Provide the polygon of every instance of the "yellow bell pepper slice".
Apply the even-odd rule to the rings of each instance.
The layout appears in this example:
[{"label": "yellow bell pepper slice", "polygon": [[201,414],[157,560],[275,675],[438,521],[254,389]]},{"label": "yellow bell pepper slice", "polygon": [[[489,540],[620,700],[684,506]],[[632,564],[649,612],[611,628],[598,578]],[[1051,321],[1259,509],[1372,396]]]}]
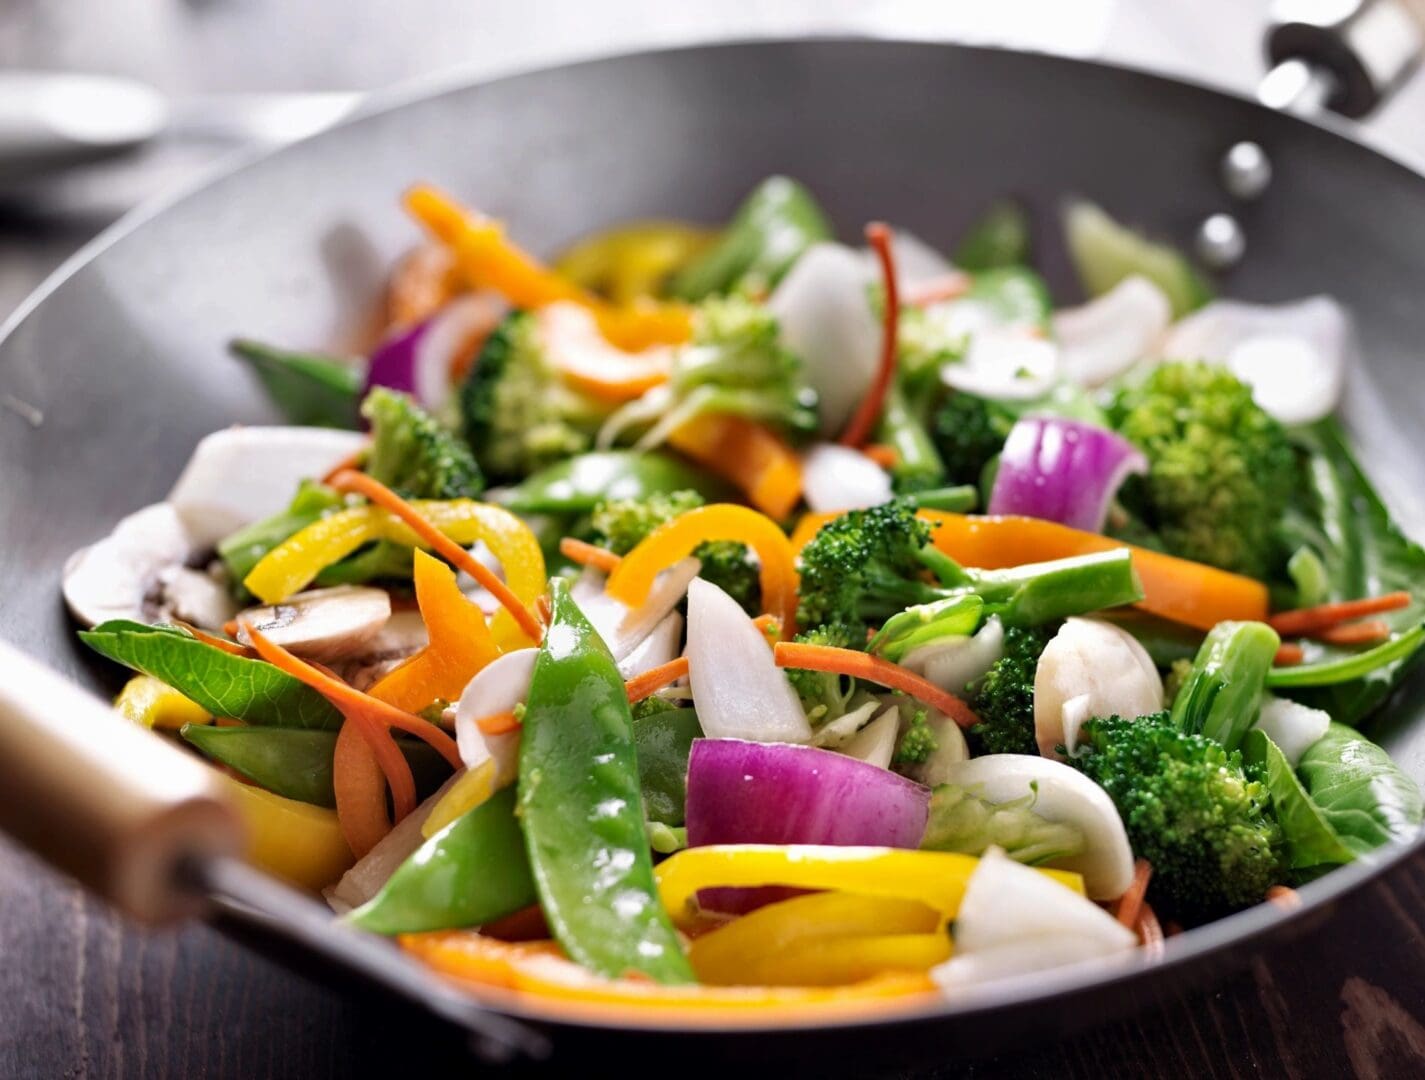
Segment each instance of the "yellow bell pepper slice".
[{"label": "yellow bell pepper slice", "polygon": [[[266,604],[278,603],[307,586],[322,569],[335,563],[367,543],[384,539],[415,548],[424,546],[406,525],[384,509],[368,505],[336,512],[304,528],[265,555],[244,580],[245,587]],[[502,508],[468,499],[442,501],[416,500],[409,505],[455,542],[467,545],[483,540],[499,561],[511,590],[524,604],[533,604],[546,588],[545,560],[535,535],[517,516]],[[504,651],[535,645],[506,610],[495,613],[490,626],[496,644]]]},{"label": "yellow bell pepper slice", "polygon": [[535,309],[560,301],[570,301],[590,309],[607,339],[625,349],[636,350],[655,344],[678,344],[691,337],[691,313],[685,305],[646,303],[619,309],[559,275],[507,239],[499,222],[467,211],[442,192],[430,186],[417,186],[406,193],[405,206],[432,234],[452,251],[459,269],[473,289],[492,289],[504,295],[514,308]]},{"label": "yellow bell pepper slice", "polygon": [[872,1014],[903,1012],[935,999],[935,985],[924,972],[894,972],[842,987],[739,987],[688,985],[663,985],[644,980],[601,978],[565,958],[553,942],[503,942],[471,930],[401,935],[401,946],[444,974],[457,980],[488,1000],[522,1006],[567,1021],[576,1019],[599,1023],[667,1024],[763,1027],[802,1022],[828,1022],[836,1018],[863,1019]]},{"label": "yellow bell pepper slice", "polygon": [[455,701],[473,676],[500,654],[481,609],[460,590],[456,575],[445,563],[418,549],[414,554],[414,584],[418,604],[429,638],[429,644],[370,687],[369,694],[406,712],[418,712],[437,701]]},{"label": "yellow bell pepper slice", "polygon": [[783,639],[795,634],[798,576],[790,543],[780,527],[768,517],[749,508],[732,504],[713,504],[691,510],[659,526],[625,556],[608,578],[606,589],[610,595],[634,608],[645,602],[657,574],[687,556],[703,541],[727,540],[745,543],[758,557],[763,611],[777,619]]},{"label": "yellow bell pepper slice", "polygon": [[342,834],[335,811],[285,798],[258,787],[228,778],[228,794],[247,828],[246,858],[249,862],[299,888],[316,891],[336,881],[356,861]]},{"label": "yellow bell pepper slice", "polygon": [[716,231],[670,221],[641,221],[622,225],[590,235],[566,250],[555,263],[555,272],[578,285],[606,296],[616,304],[625,305],[643,298],[655,298],[669,276],[707,248],[720,234]]},{"label": "yellow bell pepper slice", "polygon": [[722,985],[832,985],[858,981],[889,970],[926,970],[950,957],[950,941],[943,916],[924,902],[841,892],[826,892],[802,896],[765,906],[693,940],[687,955],[701,982]]},{"label": "yellow bell pepper slice", "polygon": [[210,723],[214,717],[199,705],[161,681],[148,675],[137,675],[126,683],[115,700],[114,707],[127,719],[144,727],[168,730],[175,730],[189,723],[201,725]]},{"label": "yellow bell pepper slice", "polygon": [[[844,890],[864,895],[920,901],[950,920],[956,915],[969,879],[980,860],[962,854],[873,847],[846,847],[819,845],[713,845],[686,849],[665,860],[656,869],[661,898],[677,926],[688,929],[700,923],[696,894],[706,888],[780,886],[819,890]],[[1038,871],[1083,895],[1082,876],[1068,871],[1042,869]]]},{"label": "yellow bell pepper slice", "polygon": [[421,827],[421,834],[427,839],[494,795],[498,767],[496,761],[492,758],[464,772],[451,786],[432,809]]}]

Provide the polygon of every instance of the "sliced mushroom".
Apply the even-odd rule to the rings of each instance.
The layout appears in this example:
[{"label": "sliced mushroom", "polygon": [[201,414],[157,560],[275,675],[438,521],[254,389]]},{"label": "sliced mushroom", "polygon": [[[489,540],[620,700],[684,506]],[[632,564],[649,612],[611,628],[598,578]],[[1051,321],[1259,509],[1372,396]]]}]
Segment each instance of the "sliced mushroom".
[{"label": "sliced mushroom", "polygon": [[246,629],[252,625],[277,644],[304,658],[326,662],[359,655],[379,633],[391,617],[390,597],[384,590],[363,586],[346,585],[298,593],[281,604],[247,610],[238,616],[238,640],[244,644],[252,643]]},{"label": "sliced mushroom", "polygon": [[63,596],[73,617],[87,628],[112,618],[146,621],[154,612],[161,588],[160,573],[168,568],[185,564],[198,546],[172,505],[166,502],[149,506],[122,519],[107,537],[75,553],[65,564],[62,583]]},{"label": "sliced mushroom", "polygon": [[164,568],[156,575],[161,594],[158,601],[160,618],[175,618],[207,630],[218,630],[237,613],[238,607],[226,582],[206,571],[176,564]]},{"label": "sliced mushroom", "polygon": [[310,427],[273,426],[269,427],[232,427],[206,436],[198,444],[168,498],[198,548],[209,548],[240,527],[283,511],[301,480],[321,476],[365,445],[366,437],[362,433]]}]

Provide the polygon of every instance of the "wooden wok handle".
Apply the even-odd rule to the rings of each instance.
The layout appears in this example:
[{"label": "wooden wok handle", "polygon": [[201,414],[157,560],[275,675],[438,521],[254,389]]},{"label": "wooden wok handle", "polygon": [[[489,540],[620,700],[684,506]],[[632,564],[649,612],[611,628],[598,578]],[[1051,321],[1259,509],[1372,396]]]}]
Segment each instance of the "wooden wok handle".
[{"label": "wooden wok handle", "polygon": [[191,756],[119,716],[107,704],[5,643],[0,641],[0,826],[57,868],[62,869],[130,915],[149,922],[166,922],[201,913],[205,898],[181,882],[177,867],[184,859],[238,854],[243,838],[241,822],[224,799],[217,774]]}]

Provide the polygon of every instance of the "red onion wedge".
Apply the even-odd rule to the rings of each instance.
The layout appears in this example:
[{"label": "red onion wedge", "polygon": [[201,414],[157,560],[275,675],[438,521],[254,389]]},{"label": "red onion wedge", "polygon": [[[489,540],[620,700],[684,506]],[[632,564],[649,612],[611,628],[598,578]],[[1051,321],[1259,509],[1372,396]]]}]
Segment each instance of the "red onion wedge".
[{"label": "red onion wedge", "polygon": [[457,365],[497,324],[508,309],[503,300],[491,293],[475,293],[460,296],[414,327],[400,331],[380,344],[371,355],[367,370],[365,391],[380,385],[410,394],[424,407],[431,410],[439,410],[448,398],[454,383]]},{"label": "red onion wedge", "polygon": [[1146,473],[1148,463],[1141,452],[1117,434],[1089,423],[1060,417],[1025,417],[1015,423],[1004,446],[988,508],[990,515],[1020,515],[1053,521],[1081,530],[1101,532],[1113,497],[1128,475]]},{"label": "red onion wedge", "polygon": [[[706,738],[693,741],[689,762],[686,802],[688,846],[735,843],[862,845],[919,848],[928,817],[930,791],[894,773],[837,752],[793,744],[752,742],[738,739]],[[755,889],[722,888],[699,891],[700,907],[737,915],[797,894],[799,890],[768,886]]]},{"label": "red onion wedge", "polygon": [[689,846],[735,843],[861,845],[918,848],[928,817],[929,790],[890,771],[846,755],[809,746],[706,738],[694,741],[689,760],[686,813]]}]

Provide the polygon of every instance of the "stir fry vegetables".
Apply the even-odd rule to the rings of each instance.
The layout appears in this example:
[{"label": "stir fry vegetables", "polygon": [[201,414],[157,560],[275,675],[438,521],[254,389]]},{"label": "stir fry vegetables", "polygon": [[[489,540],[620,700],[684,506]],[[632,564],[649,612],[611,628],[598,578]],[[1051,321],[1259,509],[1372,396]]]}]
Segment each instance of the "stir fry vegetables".
[{"label": "stir fry vegetables", "polygon": [[661,220],[604,229],[547,264],[518,246],[505,226],[422,186],[405,203],[429,239],[394,275],[387,335],[364,361],[237,342],[233,348],[299,423],[369,426],[369,435],[298,428],[231,431],[206,439],[169,502],[135,513],[72,561],[63,584],[86,645],[134,673],[115,701],[119,717],[182,743],[222,771],[251,831],[249,858],[489,1000],[595,1019],[626,1015],[758,1024],[915,1007],[1070,964],[1159,957],[1170,932],[1283,896],[1326,872],[1417,836],[1425,811],[1419,787],[1370,737],[1372,720],[1425,651],[1425,553],[1398,530],[1329,413],[1338,380],[1303,395],[1272,356],[1283,333],[1325,373],[1342,371],[1346,315],[1325,299],[1270,309],[1218,301],[1185,258],[1082,203],[1066,212],[1067,243],[1091,301],[1059,311],[1028,260],[1029,210],[996,203],[946,259],[908,231],[873,222],[864,250],[840,244],[809,188],[777,176],[754,189],[722,232]]}]

